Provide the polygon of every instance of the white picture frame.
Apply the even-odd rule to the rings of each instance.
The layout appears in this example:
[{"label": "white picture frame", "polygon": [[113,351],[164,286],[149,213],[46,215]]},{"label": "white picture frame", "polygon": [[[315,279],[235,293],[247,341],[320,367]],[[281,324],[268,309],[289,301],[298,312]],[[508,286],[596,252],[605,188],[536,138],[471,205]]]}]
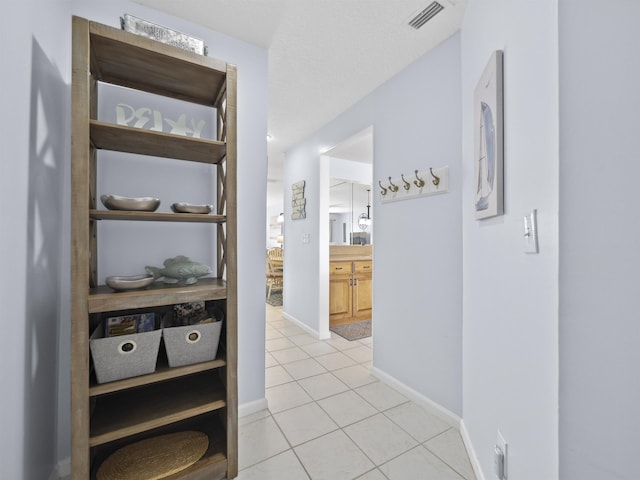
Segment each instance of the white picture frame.
[{"label": "white picture frame", "polygon": [[474,209],[477,220],[504,214],[503,156],[503,53],[500,49],[493,52],[476,86],[474,93],[474,122],[473,126],[474,136]]}]

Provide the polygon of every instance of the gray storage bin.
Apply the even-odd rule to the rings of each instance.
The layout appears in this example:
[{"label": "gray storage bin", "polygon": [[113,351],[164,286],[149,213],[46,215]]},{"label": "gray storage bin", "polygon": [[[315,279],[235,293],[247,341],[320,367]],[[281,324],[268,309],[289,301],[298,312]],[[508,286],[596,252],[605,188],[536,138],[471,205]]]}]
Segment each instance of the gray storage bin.
[{"label": "gray storage bin", "polygon": [[221,331],[222,321],[221,320],[211,323],[205,323],[193,325],[163,328],[162,332],[168,359],[169,367],[178,367],[211,360],[215,359],[217,353]]},{"label": "gray storage bin", "polygon": [[104,338],[104,323],[101,323],[91,336],[90,341],[90,349],[98,383],[103,383],[151,373],[155,372],[160,341],[162,332],[160,329],[149,332],[116,336]]}]

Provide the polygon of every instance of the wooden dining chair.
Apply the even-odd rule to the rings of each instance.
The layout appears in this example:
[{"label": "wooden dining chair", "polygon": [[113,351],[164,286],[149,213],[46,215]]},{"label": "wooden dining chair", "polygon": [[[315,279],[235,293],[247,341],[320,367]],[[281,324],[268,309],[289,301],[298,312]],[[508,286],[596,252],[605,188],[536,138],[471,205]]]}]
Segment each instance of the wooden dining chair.
[{"label": "wooden dining chair", "polygon": [[268,289],[267,294],[267,301],[270,297],[273,290],[283,290],[283,270],[281,264],[279,268],[267,255],[266,262],[266,285]]}]

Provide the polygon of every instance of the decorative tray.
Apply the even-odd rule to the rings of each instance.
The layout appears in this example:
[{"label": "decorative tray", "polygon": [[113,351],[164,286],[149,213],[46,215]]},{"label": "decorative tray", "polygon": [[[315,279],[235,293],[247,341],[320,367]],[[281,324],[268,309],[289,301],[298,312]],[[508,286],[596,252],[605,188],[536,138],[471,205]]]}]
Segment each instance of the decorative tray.
[{"label": "decorative tray", "polygon": [[149,274],[141,274],[133,276],[112,276],[106,277],[105,281],[108,286],[116,291],[137,289],[144,288],[152,284],[155,279],[153,275]]},{"label": "decorative tray", "polygon": [[175,213],[185,213],[204,214],[208,214],[213,210],[213,206],[207,204],[201,205],[197,205],[186,203],[175,203],[171,205],[171,210]]},{"label": "decorative tray", "polygon": [[156,210],[160,204],[160,200],[152,197],[123,197],[123,196],[104,194],[106,195],[101,195],[100,199],[106,208],[112,210],[139,211],[145,211],[152,212]]}]

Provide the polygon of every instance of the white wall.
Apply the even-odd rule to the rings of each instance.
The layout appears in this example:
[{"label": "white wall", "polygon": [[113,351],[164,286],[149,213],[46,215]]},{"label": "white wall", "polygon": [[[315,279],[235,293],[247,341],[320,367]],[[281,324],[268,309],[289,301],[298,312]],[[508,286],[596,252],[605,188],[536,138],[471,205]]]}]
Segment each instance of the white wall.
[{"label": "white wall", "polygon": [[[320,295],[327,295],[319,279],[319,271],[322,267],[320,260],[321,249],[326,250],[321,253],[328,258],[329,229],[325,216],[320,217],[321,188],[320,190],[321,169],[328,172],[328,164],[320,166],[318,146],[312,143],[308,148],[299,148],[285,157],[284,176],[284,222],[285,240],[284,273],[283,314],[300,322],[321,337],[327,336],[325,331],[320,332],[319,319],[328,316],[328,305],[321,311]],[[291,220],[292,184],[305,180],[306,219]],[[303,243],[303,235],[308,235],[309,243]],[[317,161],[305,161],[310,158]],[[326,270],[328,274],[328,264]]]},{"label": "white wall", "polygon": [[[461,229],[460,206],[461,187],[460,152],[460,36],[455,35],[376,90],[287,154],[285,162],[285,216],[287,239],[285,262],[285,286],[284,311],[317,331],[321,318],[317,312],[329,302],[320,289],[328,286],[328,245],[316,244],[321,225],[327,224],[326,210],[321,210],[319,188],[326,174],[320,154],[370,125],[375,126],[373,181],[434,166],[449,165],[451,174],[450,194],[380,205],[376,187],[372,192],[373,209],[375,213],[373,330],[374,334],[374,366],[458,415],[462,414],[461,367]],[[290,221],[290,183],[303,179],[307,181],[307,220]],[[311,245],[301,244],[302,232],[310,233]]]},{"label": "white wall", "polygon": [[564,480],[637,479],[640,471],[640,458],[637,451],[640,421],[637,411],[640,400],[640,383],[636,369],[640,362],[638,314],[640,307],[637,275],[640,265],[637,180],[640,176],[638,153],[640,90],[640,58],[637,54],[640,32],[637,27],[640,3],[628,0],[606,1],[606,8],[595,0],[561,0],[559,4],[560,106],[561,159],[560,170],[560,210],[562,217],[560,232],[560,477]]},{"label": "white wall", "polygon": [[65,24],[68,17],[68,4],[62,1],[27,0],[6,5],[4,14],[10,19],[0,33],[3,64],[3,79],[0,94],[4,112],[0,119],[0,143],[2,147],[0,166],[0,200],[5,207],[0,218],[0,255],[4,271],[0,296],[5,329],[3,347],[0,351],[2,393],[0,459],[3,478],[39,480],[48,478],[57,461],[58,383],[58,341],[60,325],[63,320],[61,304],[61,277],[68,273],[68,265],[61,256],[66,232],[59,213],[65,208],[64,181],[69,148],[67,119],[69,106],[68,82],[70,75]]},{"label": "white wall", "polygon": [[[371,184],[372,180],[372,165],[366,163],[332,157],[329,156],[329,173],[331,177],[349,180],[356,183],[367,184]],[[373,143],[373,136],[371,139]]]},{"label": "white wall", "polygon": [[239,338],[239,400],[241,404],[264,399],[264,208],[256,209],[255,204],[265,205],[266,197],[266,157],[267,51],[150,10],[128,1],[31,1],[11,3],[5,13],[11,19],[2,30],[2,54],[6,69],[1,94],[5,112],[0,118],[3,150],[0,179],[2,204],[8,206],[0,218],[1,250],[6,273],[1,291],[5,317],[10,319],[11,340],[0,352],[3,365],[2,382],[5,395],[2,411],[2,473],[6,478],[42,480],[56,474],[56,463],[61,459],[63,475],[70,448],[69,387],[69,196],[71,13],[118,27],[120,14],[129,13],[187,32],[204,39],[210,47],[210,55],[237,64],[239,68],[238,136],[239,178],[243,179],[238,186]]},{"label": "white wall", "polygon": [[[557,1],[478,0],[469,3],[462,27],[462,54],[463,236],[464,302],[463,361],[464,421],[485,475],[493,479],[493,448],[499,428],[509,444],[509,478],[547,480],[558,479],[558,168],[558,96]],[[504,50],[504,153],[505,215],[477,222],[473,216],[473,90],[492,52],[498,49]],[[538,209],[539,255],[523,254],[522,217],[533,209]]]}]

